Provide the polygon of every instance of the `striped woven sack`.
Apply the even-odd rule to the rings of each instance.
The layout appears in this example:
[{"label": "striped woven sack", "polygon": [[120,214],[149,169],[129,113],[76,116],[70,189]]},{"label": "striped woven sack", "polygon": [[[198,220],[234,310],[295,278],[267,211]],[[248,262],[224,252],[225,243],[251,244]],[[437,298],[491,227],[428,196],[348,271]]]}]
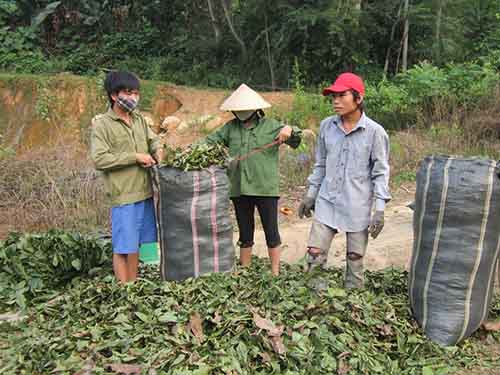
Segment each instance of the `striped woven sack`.
[{"label": "striped woven sack", "polygon": [[496,174],[496,161],[473,158],[464,158],[445,156],[429,156],[422,161],[417,174],[417,188],[413,223],[414,231],[414,244],[408,282],[410,301],[414,316],[428,337],[435,342],[445,345],[454,345],[473,333],[487,316],[488,309],[494,290],[495,271],[500,249],[500,180]]},{"label": "striped woven sack", "polygon": [[229,212],[229,181],[224,169],[216,167],[211,167],[206,170],[185,172],[174,168],[163,167],[158,169],[157,174],[159,181],[159,202],[158,215],[161,256],[161,275],[163,280],[181,280],[191,277],[196,277],[213,272],[224,272],[232,270],[234,265],[234,252],[232,223]]}]

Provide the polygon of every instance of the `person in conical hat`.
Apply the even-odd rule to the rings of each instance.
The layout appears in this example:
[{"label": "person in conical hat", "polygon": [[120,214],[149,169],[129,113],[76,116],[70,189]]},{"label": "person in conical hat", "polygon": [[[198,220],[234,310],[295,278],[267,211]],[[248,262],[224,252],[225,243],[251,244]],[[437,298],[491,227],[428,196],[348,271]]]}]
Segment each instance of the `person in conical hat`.
[{"label": "person in conical hat", "polygon": [[274,119],[267,118],[263,110],[272,106],[256,92],[243,83],[221,105],[220,110],[233,112],[235,118],[210,135],[206,139],[206,143],[221,143],[229,147],[229,154],[236,162],[231,163],[228,169],[228,174],[231,184],[230,197],[234,205],[239,231],[240,262],[242,266],[249,266],[251,262],[255,226],[254,219],[255,207],[258,210],[264,231],[269,255],[271,262],[271,270],[274,275],[279,275],[281,239],[278,228],[279,170],[279,145],[285,143],[293,148],[298,147],[301,141],[301,130],[297,127],[293,127],[282,123]]}]

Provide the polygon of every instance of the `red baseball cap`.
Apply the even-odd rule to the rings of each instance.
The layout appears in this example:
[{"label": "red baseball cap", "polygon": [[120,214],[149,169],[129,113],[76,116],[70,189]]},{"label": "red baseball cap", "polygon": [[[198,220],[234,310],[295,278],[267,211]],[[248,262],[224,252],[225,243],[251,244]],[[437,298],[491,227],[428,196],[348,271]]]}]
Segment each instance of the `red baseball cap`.
[{"label": "red baseball cap", "polygon": [[362,78],[352,73],[341,73],[332,85],[328,87],[323,90],[323,95],[325,96],[340,92],[344,92],[352,89],[364,96],[365,94],[365,88]]}]

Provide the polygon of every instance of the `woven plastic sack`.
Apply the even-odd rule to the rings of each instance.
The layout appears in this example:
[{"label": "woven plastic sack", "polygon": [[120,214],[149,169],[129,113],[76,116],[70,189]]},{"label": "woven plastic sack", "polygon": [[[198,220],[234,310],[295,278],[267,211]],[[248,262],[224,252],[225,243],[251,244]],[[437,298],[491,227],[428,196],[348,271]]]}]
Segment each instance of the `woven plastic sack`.
[{"label": "woven plastic sack", "polygon": [[473,158],[472,159],[444,156],[430,156],[423,159],[417,174],[417,187],[413,225],[414,229],[414,245],[409,274],[409,289],[410,301],[414,316],[430,339],[444,345],[454,345],[472,334],[487,317],[488,309],[494,290],[495,270],[500,248],[500,180],[497,175],[496,161]]},{"label": "woven plastic sack", "polygon": [[214,167],[199,171],[191,171],[185,172],[176,168],[163,167],[156,170],[159,186],[159,202],[158,215],[161,256],[161,275],[163,280],[181,280],[191,277],[196,277],[213,272],[224,272],[232,270],[234,265],[234,254],[232,222],[229,213],[229,182],[225,169]]}]

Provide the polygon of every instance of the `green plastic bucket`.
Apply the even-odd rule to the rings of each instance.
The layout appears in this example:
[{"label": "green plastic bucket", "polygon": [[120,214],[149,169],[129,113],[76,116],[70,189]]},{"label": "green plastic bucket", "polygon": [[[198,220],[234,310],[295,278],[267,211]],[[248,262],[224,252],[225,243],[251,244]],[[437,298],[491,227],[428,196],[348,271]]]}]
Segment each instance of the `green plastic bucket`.
[{"label": "green plastic bucket", "polygon": [[155,243],[146,243],[141,245],[139,251],[139,260],[144,263],[147,264],[152,264],[159,263],[160,259],[159,258],[158,243],[154,242]]}]

